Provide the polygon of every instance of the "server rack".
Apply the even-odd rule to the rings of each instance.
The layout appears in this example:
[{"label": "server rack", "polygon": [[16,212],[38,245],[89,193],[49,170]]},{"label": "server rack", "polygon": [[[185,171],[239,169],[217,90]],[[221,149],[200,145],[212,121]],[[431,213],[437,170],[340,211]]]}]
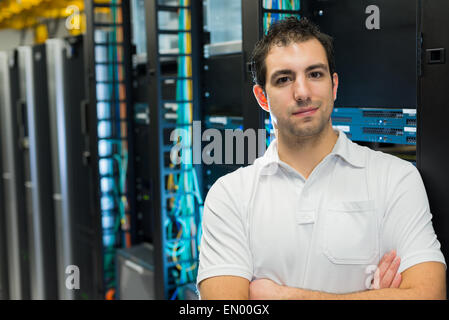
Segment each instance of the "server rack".
[{"label": "server rack", "polygon": [[20,90],[20,98],[24,103],[23,128],[21,140],[23,146],[26,207],[29,239],[31,299],[56,299],[57,295],[56,276],[56,254],[54,232],[54,215],[52,199],[51,164],[48,99],[46,67],[45,45],[18,47]]},{"label": "server rack", "polygon": [[20,132],[20,124],[23,124],[22,113],[19,111],[23,108],[23,104],[19,97],[18,66],[17,55],[17,51],[14,51],[12,55],[4,52],[0,52],[0,90],[2,90],[0,97],[1,125],[2,153],[4,156],[3,161],[2,176],[4,187],[4,199],[7,199],[4,206],[6,221],[6,233],[8,249],[7,259],[9,275],[9,299],[30,299],[29,276],[29,266],[28,237],[24,195],[25,191],[24,185],[22,147],[19,140]]},{"label": "server rack", "polygon": [[85,107],[87,128],[89,162],[92,172],[91,180],[92,196],[90,206],[95,231],[94,250],[98,256],[94,266],[96,296],[113,300],[116,286],[115,271],[115,253],[117,248],[130,247],[137,239],[137,226],[135,186],[134,116],[132,103],[131,62],[131,51],[130,0],[116,0],[104,1],[85,1],[87,28],[85,54],[86,59],[85,70],[89,80],[86,84],[87,98]]},{"label": "server rack", "polygon": [[[89,207],[89,201],[91,194],[89,188],[90,173],[87,161],[85,134],[83,134],[84,120],[81,106],[85,95],[84,87],[85,81],[83,47],[83,42],[81,37],[72,38],[47,40],[46,45],[49,107],[51,136],[53,176],[53,203],[55,214],[58,297],[62,300],[96,298],[95,283],[95,274],[92,270],[92,264],[96,257],[96,251],[91,247],[95,245],[96,231],[93,227],[93,220]],[[80,274],[80,290],[66,286],[66,269],[70,266],[77,266]]]},{"label": "server rack", "polygon": [[[190,1],[186,0],[176,1],[146,0],[147,52],[149,79],[150,133],[150,147],[156,156],[151,169],[151,193],[153,225],[153,240],[155,259],[155,295],[157,299],[181,298],[179,287],[196,280],[199,238],[201,234],[199,228],[202,208],[200,167],[201,159],[201,146],[197,145],[198,141],[192,141],[193,121],[201,119],[200,114],[201,88],[199,83],[201,63],[202,5],[200,1]],[[183,143],[181,159],[186,161],[176,165],[171,165],[170,152],[173,146],[170,137],[176,129],[180,130]],[[159,23],[162,13],[171,13],[178,17],[178,26],[169,29]],[[164,38],[173,38],[180,45],[173,51],[164,51],[162,46]],[[173,73],[163,73],[161,65],[170,61],[176,61],[178,69]],[[175,94],[166,91],[166,86],[174,83],[177,85]]]},{"label": "server rack", "polygon": [[417,166],[422,176],[428,196],[431,210],[433,214],[433,225],[441,245],[441,249],[448,263],[449,255],[449,221],[448,217],[449,203],[446,192],[447,188],[448,174],[447,159],[449,155],[446,142],[449,137],[449,133],[447,129],[447,120],[449,116],[446,94],[449,81],[449,69],[447,53],[449,46],[449,40],[444,32],[448,27],[447,12],[449,12],[449,2],[442,0],[420,0],[421,11],[418,22],[421,30],[419,41],[419,54],[422,70],[418,91],[418,98],[420,102],[418,106]]}]

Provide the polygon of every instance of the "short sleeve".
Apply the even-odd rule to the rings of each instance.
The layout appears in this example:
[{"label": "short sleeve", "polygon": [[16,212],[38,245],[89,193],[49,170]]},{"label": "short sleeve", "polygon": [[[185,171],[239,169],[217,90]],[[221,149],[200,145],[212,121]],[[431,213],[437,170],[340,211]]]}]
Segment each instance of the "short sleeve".
[{"label": "short sleeve", "polygon": [[391,171],[391,183],[386,190],[389,190],[386,213],[383,220],[382,249],[384,253],[394,249],[401,258],[401,262],[399,270],[400,273],[413,266],[420,263],[433,261],[440,262],[446,265],[444,257],[440,249],[440,244],[435,233],[432,223],[432,217],[424,185],[421,177],[417,169],[412,165],[408,163],[404,166]]},{"label": "short sleeve", "polygon": [[199,266],[197,280],[197,286],[202,280],[216,276],[222,276],[226,275],[243,277],[251,281],[252,277],[252,261],[249,246],[247,233],[245,230],[245,224],[242,218],[239,200],[238,199],[238,186],[233,187],[229,186],[225,187],[223,180],[226,176],[219,179],[212,187],[209,191],[205,201],[202,224],[202,236],[200,245]]}]

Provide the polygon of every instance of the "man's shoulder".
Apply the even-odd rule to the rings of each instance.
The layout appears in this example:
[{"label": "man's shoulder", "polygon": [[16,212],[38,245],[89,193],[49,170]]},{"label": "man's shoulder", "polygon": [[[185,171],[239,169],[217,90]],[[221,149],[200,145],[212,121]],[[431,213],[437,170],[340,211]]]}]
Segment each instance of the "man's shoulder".
[{"label": "man's shoulder", "polygon": [[251,165],[240,167],[233,171],[222,176],[217,180],[215,184],[220,184],[225,186],[234,188],[242,186],[247,184],[251,181],[256,177],[257,165],[252,163]]},{"label": "man's shoulder", "polygon": [[383,167],[389,167],[391,166],[397,168],[407,168],[414,167],[411,162],[405,160],[395,155],[379,150],[374,150],[368,147],[360,145],[354,142],[350,142],[353,144],[354,150],[363,154],[367,165],[373,165]]},{"label": "man's shoulder", "polygon": [[257,169],[257,164],[252,164],[244,167],[240,167],[233,171],[222,176],[213,184],[208,193],[212,195],[226,193],[231,197],[235,197],[237,196],[243,200],[245,194],[249,192],[256,179]]},{"label": "man's shoulder", "polygon": [[376,175],[386,175],[392,177],[403,177],[403,176],[414,172],[418,172],[417,168],[413,165],[411,161],[404,160],[397,156],[383,151],[378,150],[374,150],[368,147],[353,143],[353,147],[355,151],[360,153],[364,156],[365,164],[367,169],[376,173]]}]

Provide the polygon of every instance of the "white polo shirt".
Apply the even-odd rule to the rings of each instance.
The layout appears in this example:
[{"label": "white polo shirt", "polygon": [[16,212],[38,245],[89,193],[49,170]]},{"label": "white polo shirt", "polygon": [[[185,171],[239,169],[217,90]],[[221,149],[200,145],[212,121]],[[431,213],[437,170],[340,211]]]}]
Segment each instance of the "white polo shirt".
[{"label": "white polo shirt", "polygon": [[339,137],[331,153],[318,164],[307,180],[295,170],[278,158],[276,139],[272,142],[263,157],[258,158],[254,164],[237,170],[220,178],[211,188],[206,198],[202,226],[203,231],[200,252],[197,284],[209,277],[224,275],[239,276],[251,280],[267,278],[283,285],[332,293],[348,293],[366,290],[369,277],[385,253],[395,248],[401,259],[399,273],[416,264],[428,261],[445,262],[431,222],[432,218],[425,189],[419,173],[413,165],[396,157],[358,145],[349,140],[343,132],[339,131]]}]

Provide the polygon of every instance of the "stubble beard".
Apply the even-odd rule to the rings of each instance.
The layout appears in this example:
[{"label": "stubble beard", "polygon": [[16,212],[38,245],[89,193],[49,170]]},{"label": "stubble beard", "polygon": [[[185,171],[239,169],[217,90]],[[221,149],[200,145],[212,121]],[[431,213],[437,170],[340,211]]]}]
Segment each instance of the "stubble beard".
[{"label": "stubble beard", "polygon": [[299,140],[307,139],[320,136],[326,129],[329,124],[330,119],[330,115],[324,114],[322,113],[326,107],[321,103],[314,103],[313,106],[318,108],[317,113],[320,114],[315,114],[310,117],[306,117],[302,119],[295,119],[291,116],[283,121],[279,122],[279,126],[286,134],[290,139]]}]

